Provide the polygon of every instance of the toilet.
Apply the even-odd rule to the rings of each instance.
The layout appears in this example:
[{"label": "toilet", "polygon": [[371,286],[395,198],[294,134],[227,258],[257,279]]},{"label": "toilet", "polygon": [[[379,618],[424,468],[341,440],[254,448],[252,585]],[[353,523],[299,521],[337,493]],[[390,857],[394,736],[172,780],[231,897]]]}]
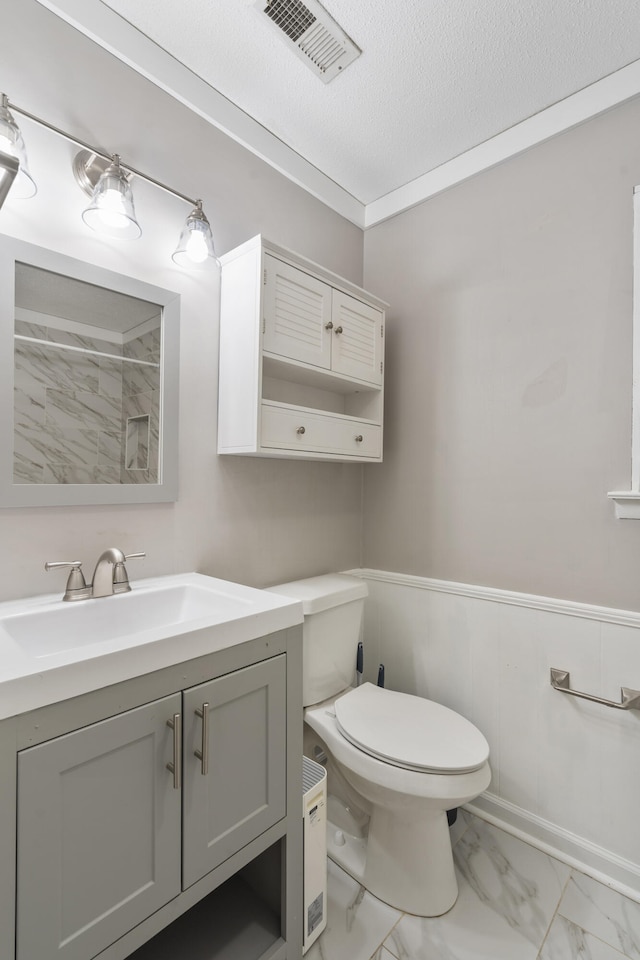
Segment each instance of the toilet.
[{"label": "toilet", "polygon": [[[440,916],[454,905],[458,893],[446,812],[472,800],[488,787],[491,777],[488,742],[474,725],[455,712],[435,702],[368,683],[355,686],[355,665],[367,587],[365,581],[349,575],[331,574],[274,586],[268,589],[303,602],[303,699],[306,749],[312,758],[327,759],[329,771],[329,821],[335,809],[346,811],[342,830],[329,822],[328,855],[376,897],[399,910],[424,917]],[[343,798],[332,798],[332,778]]]}]

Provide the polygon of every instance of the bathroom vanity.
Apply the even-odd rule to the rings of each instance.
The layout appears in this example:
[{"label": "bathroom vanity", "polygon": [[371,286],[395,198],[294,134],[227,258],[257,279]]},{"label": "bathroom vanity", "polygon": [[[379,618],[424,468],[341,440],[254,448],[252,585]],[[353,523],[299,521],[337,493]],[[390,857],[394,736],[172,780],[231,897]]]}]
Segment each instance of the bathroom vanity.
[{"label": "bathroom vanity", "polygon": [[[125,960],[171,960],[188,959],[300,960],[302,940],[302,884],[301,605],[273,594],[192,574],[135,583],[132,594],[69,604],[48,597],[0,605],[0,756],[3,770],[0,791],[0,957],[12,960]],[[167,606],[155,625],[140,624],[140,610]],[[97,640],[81,643],[86,618],[95,618]],[[41,633],[50,622],[51,648]],[[130,619],[135,624],[128,636],[121,625]]]}]

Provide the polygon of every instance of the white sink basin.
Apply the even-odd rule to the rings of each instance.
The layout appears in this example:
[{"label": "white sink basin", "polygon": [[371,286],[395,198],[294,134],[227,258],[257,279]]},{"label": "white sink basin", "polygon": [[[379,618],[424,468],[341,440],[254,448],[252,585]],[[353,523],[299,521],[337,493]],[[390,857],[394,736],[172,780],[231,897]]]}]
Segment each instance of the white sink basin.
[{"label": "white sink basin", "polygon": [[234,596],[216,589],[185,583],[153,588],[143,586],[128,593],[100,599],[53,603],[45,609],[32,610],[0,618],[0,627],[31,657],[40,658],[53,656],[62,652],[127,637],[133,639],[140,633],[171,628],[173,633],[180,633],[203,621],[211,624],[246,615],[254,604],[246,597]]},{"label": "white sink basin", "polygon": [[186,573],[132,582],[132,592],[105,598],[63,602],[60,595],[50,595],[0,603],[0,719],[53,703],[260,638],[264,638],[270,655],[278,653],[279,640],[268,637],[303,622],[302,603],[265,590],[260,590],[195,573]]}]

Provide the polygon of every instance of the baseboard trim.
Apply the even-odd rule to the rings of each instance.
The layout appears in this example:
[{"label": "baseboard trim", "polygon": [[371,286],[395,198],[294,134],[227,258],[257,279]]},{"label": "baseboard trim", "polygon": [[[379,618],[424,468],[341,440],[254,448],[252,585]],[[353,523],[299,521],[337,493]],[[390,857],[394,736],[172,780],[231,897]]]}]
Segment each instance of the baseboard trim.
[{"label": "baseboard trim", "polygon": [[485,793],[463,809],[526,842],[545,853],[563,862],[635,901],[640,903],[640,867],[632,862],[616,855],[556,825],[490,793]]},{"label": "baseboard trim", "polygon": [[496,588],[487,587],[366,568],[358,568],[346,572],[364,579],[437,592],[453,594],[570,616],[640,628],[640,612],[628,611],[565,600],[527,594]]}]

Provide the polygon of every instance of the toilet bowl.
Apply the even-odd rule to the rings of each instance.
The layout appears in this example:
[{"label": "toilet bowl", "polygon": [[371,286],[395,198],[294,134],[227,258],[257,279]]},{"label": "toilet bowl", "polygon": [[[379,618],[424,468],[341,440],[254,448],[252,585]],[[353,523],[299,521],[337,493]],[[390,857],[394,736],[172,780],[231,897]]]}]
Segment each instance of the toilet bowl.
[{"label": "toilet bowl", "polygon": [[[444,706],[423,699],[366,684],[305,710],[305,723],[313,730],[338,765],[349,785],[367,801],[370,820],[366,845],[355,844],[355,853],[345,845],[330,845],[332,855],[351,873],[375,896],[402,911],[422,916],[436,916],[449,911],[458,896],[446,811],[468,802],[487,789],[491,778],[486,740],[472,724]],[[353,734],[367,733],[367,743],[355,744]],[[413,722],[421,715],[430,727],[416,727]],[[380,717],[385,725],[384,735],[379,738],[377,727]],[[399,748],[393,751],[394,736]]]},{"label": "toilet bowl", "polygon": [[352,687],[366,586],[365,582],[347,575],[328,575],[269,588],[303,601],[303,697],[305,726],[316,741],[316,756],[326,753],[349,787],[349,801],[369,816],[368,832],[353,837],[341,829],[329,837],[328,854],[375,896],[401,911],[425,917],[442,915],[454,905],[458,894],[446,811],[473,800],[488,787],[491,778],[488,743],[474,725],[457,713],[433,701],[366,683]]}]

